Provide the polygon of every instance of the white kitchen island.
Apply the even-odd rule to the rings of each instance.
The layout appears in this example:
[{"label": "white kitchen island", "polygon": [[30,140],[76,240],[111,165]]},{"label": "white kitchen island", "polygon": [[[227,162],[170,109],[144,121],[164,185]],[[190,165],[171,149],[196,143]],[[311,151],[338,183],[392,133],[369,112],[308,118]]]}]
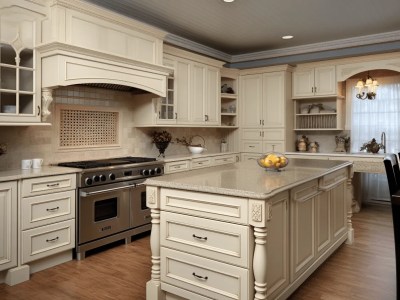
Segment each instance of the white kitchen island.
[{"label": "white kitchen island", "polygon": [[151,242],[152,260],[151,280],[147,284],[146,290],[147,300],[172,299],[285,299],[309,277],[321,263],[325,260],[344,242],[353,243],[353,233],[351,218],[351,180],[352,166],[351,162],[292,159],[289,164],[282,172],[268,172],[258,166],[255,160],[147,179],[147,205],[151,208],[152,224]]}]

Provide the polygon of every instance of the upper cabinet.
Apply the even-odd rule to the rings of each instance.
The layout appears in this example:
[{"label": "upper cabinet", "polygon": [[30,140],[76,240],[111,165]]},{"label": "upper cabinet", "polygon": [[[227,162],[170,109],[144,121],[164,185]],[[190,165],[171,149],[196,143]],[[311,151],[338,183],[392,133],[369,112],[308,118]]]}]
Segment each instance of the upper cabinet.
[{"label": "upper cabinet", "polygon": [[161,125],[180,126],[220,126],[221,122],[221,102],[220,94],[221,80],[220,75],[223,62],[218,61],[169,46],[165,45],[164,62],[165,66],[173,69],[173,75],[168,82],[167,93],[167,97],[154,97],[154,95],[135,96],[136,103],[134,117],[136,126],[157,126]]},{"label": "upper cabinet", "polygon": [[337,96],[337,91],[336,70],[335,66],[324,66],[322,67],[318,67],[306,69],[299,68],[294,71],[292,77],[293,75],[292,98],[326,97],[325,96]]},{"label": "upper cabinet", "polygon": [[0,86],[0,124],[7,125],[7,124],[32,123],[41,121],[40,80],[37,67],[37,54],[35,48],[38,42],[37,37],[40,31],[40,21],[44,16],[40,11],[41,7],[38,5],[28,5],[24,8],[21,7],[19,1],[2,1],[0,8]]}]

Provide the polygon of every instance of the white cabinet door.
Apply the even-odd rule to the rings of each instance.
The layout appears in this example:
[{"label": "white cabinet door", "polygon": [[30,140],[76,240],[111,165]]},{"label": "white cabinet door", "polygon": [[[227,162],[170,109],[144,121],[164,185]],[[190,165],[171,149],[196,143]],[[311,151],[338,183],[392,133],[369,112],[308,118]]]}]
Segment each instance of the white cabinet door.
[{"label": "white cabinet door", "polygon": [[285,78],[283,72],[275,72],[273,73],[267,73],[263,74],[263,116],[264,124],[263,124],[266,128],[281,127],[283,128],[285,125],[285,99],[284,95],[285,89]]},{"label": "white cabinet door", "polygon": [[1,271],[17,266],[17,182],[2,182],[0,185],[0,255],[0,271]]},{"label": "white cabinet door", "polygon": [[206,116],[205,108],[205,104],[206,92],[205,88],[206,78],[206,66],[201,64],[192,64],[192,81],[191,88],[192,86],[190,102],[191,118],[191,122],[194,124],[203,124],[205,121],[205,114]]},{"label": "white cabinet door", "polygon": [[191,66],[189,61],[183,60],[178,60],[176,63],[175,88],[174,92],[176,96],[176,108],[175,110],[177,114],[176,119],[178,124],[184,124],[190,122],[190,107],[189,102],[190,96],[191,75],[190,77],[191,71]]},{"label": "white cabinet door", "polygon": [[314,92],[315,96],[322,96],[335,95],[337,94],[337,90],[336,73],[335,66],[330,66],[326,67],[323,67],[315,68],[314,79]]},{"label": "white cabinet door", "polygon": [[261,121],[262,119],[262,75],[258,74],[254,75],[246,75],[240,77],[240,85],[241,113],[241,126],[251,128],[260,128],[262,125]]},{"label": "white cabinet door", "polygon": [[292,95],[293,98],[302,97],[314,96],[314,69],[309,69],[307,70],[295,71],[292,76],[293,80]]},{"label": "white cabinet door", "polygon": [[331,213],[331,202],[330,191],[326,192],[323,192],[316,197],[316,245],[317,249],[316,250],[317,256],[322,255],[328,248],[331,244],[333,240],[332,239]]},{"label": "white cabinet door", "polygon": [[346,189],[346,184],[347,183],[343,182],[330,191],[332,200],[332,222],[333,240],[335,241],[342,237],[345,233],[347,229],[347,222]]},{"label": "white cabinet door", "polygon": [[216,125],[220,124],[220,73],[219,69],[212,67],[207,67],[206,74],[206,87],[205,85],[206,90],[205,105],[206,109],[205,114],[206,112],[206,125]]}]

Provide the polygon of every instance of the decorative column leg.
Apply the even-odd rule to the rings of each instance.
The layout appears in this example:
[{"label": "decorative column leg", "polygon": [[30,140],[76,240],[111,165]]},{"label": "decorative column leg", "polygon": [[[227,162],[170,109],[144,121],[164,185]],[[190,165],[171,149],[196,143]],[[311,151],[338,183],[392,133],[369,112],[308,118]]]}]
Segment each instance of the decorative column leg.
[{"label": "decorative column leg", "polygon": [[267,289],[267,246],[266,242],[267,234],[267,228],[263,227],[254,227],[255,245],[253,260],[254,285],[255,291],[254,300],[266,299]]},{"label": "decorative column leg", "polygon": [[351,220],[353,213],[353,190],[352,179],[354,172],[352,166],[349,171],[349,178],[347,179],[346,186],[346,192],[347,202],[346,200],[347,206],[347,219],[348,237],[346,243],[347,244],[353,244],[354,240],[354,230],[352,224],[352,220]]},{"label": "decorative column leg", "polygon": [[147,282],[146,287],[146,300],[160,300],[165,298],[161,290],[160,254],[160,221],[159,194],[159,190],[155,187],[148,186],[146,189],[147,202],[147,206],[151,209],[151,221],[152,225],[150,241],[151,253],[152,253],[151,258],[152,265],[151,272],[151,280]]}]

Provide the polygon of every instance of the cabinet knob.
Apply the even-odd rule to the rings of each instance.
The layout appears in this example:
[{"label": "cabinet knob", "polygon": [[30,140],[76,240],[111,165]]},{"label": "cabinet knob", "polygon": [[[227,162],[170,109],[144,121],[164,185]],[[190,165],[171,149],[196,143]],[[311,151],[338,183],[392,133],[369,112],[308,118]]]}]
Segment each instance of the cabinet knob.
[{"label": "cabinet knob", "polygon": [[205,115],[205,121],[209,121],[209,119],[208,115]]}]

